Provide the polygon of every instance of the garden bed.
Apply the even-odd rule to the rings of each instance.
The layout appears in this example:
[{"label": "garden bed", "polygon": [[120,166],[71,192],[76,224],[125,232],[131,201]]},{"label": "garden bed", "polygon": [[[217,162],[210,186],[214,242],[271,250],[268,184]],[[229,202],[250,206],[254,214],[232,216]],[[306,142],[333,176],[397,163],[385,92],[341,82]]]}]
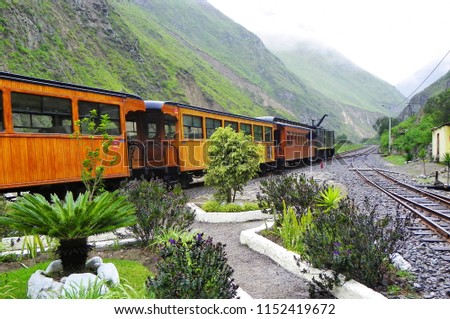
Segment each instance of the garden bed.
[{"label": "garden bed", "polygon": [[[318,275],[324,271],[310,266],[303,262],[301,262],[299,267],[295,258],[300,258],[299,255],[287,250],[270,240],[258,234],[261,231],[272,225],[268,223],[256,228],[250,229],[242,232],[240,238],[241,243],[248,246],[251,249],[259,253],[267,256],[284,268],[299,277],[311,282],[313,277]],[[342,286],[335,287],[331,292],[332,295],[339,299],[386,299],[383,295],[361,284],[354,280],[350,280],[345,282]]]},{"label": "garden bed", "polygon": [[189,203],[186,205],[195,211],[195,220],[200,222],[215,223],[224,223],[243,222],[261,220],[265,220],[272,219],[271,215],[263,213],[261,210],[241,212],[233,212],[229,213],[223,212],[206,212],[194,203]]}]

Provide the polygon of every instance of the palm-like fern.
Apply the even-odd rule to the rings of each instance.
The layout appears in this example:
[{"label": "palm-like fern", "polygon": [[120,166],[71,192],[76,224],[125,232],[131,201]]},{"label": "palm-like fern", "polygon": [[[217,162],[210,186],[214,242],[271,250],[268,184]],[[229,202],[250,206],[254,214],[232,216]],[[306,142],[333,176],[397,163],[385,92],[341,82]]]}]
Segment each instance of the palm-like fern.
[{"label": "palm-like fern", "polygon": [[129,226],[135,223],[135,206],[128,202],[125,197],[118,195],[118,192],[106,192],[89,201],[89,191],[79,195],[75,201],[72,193],[68,192],[63,201],[55,195],[51,196],[51,204],[41,194],[27,194],[8,206],[6,216],[0,216],[0,223],[29,234],[46,235],[60,239],[60,245],[58,249],[65,271],[81,270],[84,266],[89,248],[87,241],[87,237],[98,234],[111,231],[121,227]]}]

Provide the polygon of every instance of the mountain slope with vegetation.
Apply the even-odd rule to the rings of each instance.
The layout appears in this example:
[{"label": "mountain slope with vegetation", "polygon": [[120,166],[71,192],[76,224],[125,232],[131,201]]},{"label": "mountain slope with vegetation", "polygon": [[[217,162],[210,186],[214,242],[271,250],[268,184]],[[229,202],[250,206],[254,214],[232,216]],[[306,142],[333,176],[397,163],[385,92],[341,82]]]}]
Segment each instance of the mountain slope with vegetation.
[{"label": "mountain slope with vegetation", "polygon": [[321,92],[321,87],[313,86],[301,80],[264,46],[260,39],[222,14],[204,0],[144,0],[28,1],[5,0],[0,3],[0,49],[3,55],[0,64],[0,70],[27,75],[138,94],[145,99],[178,101],[249,116],[274,115],[310,123],[311,119],[318,119],[325,113],[330,114],[324,125],[355,138],[372,135],[371,125],[383,111],[356,107],[337,101]]},{"label": "mountain slope with vegetation", "polygon": [[291,70],[304,82],[308,84],[312,87],[320,88],[321,93],[332,99],[347,105],[351,105],[364,110],[386,114],[396,114],[401,110],[395,109],[391,109],[390,107],[402,101],[403,97],[401,93],[393,86],[362,69],[343,56],[338,52],[332,49],[313,42],[298,43],[293,49],[274,49],[275,54],[280,57],[287,67]]}]

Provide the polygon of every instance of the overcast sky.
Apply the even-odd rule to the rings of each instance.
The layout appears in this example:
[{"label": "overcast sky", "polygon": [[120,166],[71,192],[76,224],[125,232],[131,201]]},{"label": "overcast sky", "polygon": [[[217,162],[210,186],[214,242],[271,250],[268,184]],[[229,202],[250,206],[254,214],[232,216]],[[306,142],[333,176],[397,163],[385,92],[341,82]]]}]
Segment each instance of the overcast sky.
[{"label": "overcast sky", "polygon": [[[260,37],[267,44],[276,42],[283,44],[299,39],[315,40],[336,49],[359,66],[393,85],[408,77],[424,66],[435,60],[436,64],[450,49],[450,2],[446,0],[291,0],[209,0],[207,1],[232,19]],[[450,66],[450,54],[445,61]]]}]

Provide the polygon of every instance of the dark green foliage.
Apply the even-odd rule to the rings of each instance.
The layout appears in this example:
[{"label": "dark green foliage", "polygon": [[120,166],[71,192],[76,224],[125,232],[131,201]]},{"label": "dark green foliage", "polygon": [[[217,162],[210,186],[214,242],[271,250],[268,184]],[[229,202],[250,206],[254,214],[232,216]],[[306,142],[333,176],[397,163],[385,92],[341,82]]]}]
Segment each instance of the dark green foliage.
[{"label": "dark green foliage", "polygon": [[[389,117],[380,117],[382,118],[378,118],[374,124],[372,126],[375,131],[377,131],[378,135],[381,136],[384,132],[388,132],[389,128]],[[391,128],[399,124],[400,123],[398,119],[395,118],[391,118]]]},{"label": "dark green foliage", "polygon": [[154,179],[152,180],[132,180],[123,185],[120,192],[136,207],[136,215],[137,223],[129,228],[134,235],[142,241],[146,245],[150,244],[154,237],[161,232],[170,228],[181,230],[185,230],[193,223],[195,214],[194,211],[187,207],[188,198],[178,184],[171,189],[168,189],[166,184],[162,180]]},{"label": "dark green foliage", "polygon": [[327,212],[316,210],[313,217],[313,226],[306,231],[303,237],[305,248],[305,257],[315,267],[332,270],[339,274],[352,278],[372,288],[380,283],[386,271],[390,255],[396,252],[407,235],[405,220],[395,216],[383,215],[374,208],[367,207],[361,213],[351,200],[347,198],[339,203],[338,207]]},{"label": "dark green foliage", "polygon": [[236,297],[238,287],[231,277],[233,273],[233,269],[228,265],[225,250],[225,245],[218,243],[214,244],[211,237],[204,239],[202,234],[196,234],[193,239],[185,243],[180,240],[171,239],[170,241],[160,252],[162,260],[158,265],[158,275],[153,278],[149,278],[147,285],[151,293],[155,294],[156,298],[169,299],[230,299]]},{"label": "dark green foliage", "polygon": [[[16,235],[12,229],[6,225],[4,225],[0,223],[0,238],[14,236],[12,235]],[[7,202],[0,194],[0,218],[6,214],[6,208]]]},{"label": "dark green foliage", "polygon": [[[392,149],[403,155],[411,157],[418,153],[419,149],[426,148],[431,142],[432,136],[431,129],[434,125],[432,116],[426,115],[419,120],[415,115],[411,117],[392,128],[391,134],[392,136]],[[387,152],[388,144],[388,132],[384,132],[381,137],[380,145],[383,150]]]},{"label": "dark green foliage", "polygon": [[424,113],[433,116],[433,123],[436,127],[446,123],[450,120],[450,90],[447,90],[441,93],[436,96],[429,99],[424,107]]},{"label": "dark green foliage", "polygon": [[308,179],[304,174],[287,174],[280,176],[274,177],[261,181],[260,188],[261,192],[257,194],[258,203],[264,212],[269,213],[276,214],[276,222],[282,219],[283,211],[283,200],[287,208],[288,207],[294,207],[297,215],[299,215],[306,212],[307,208],[313,206],[317,196],[321,191],[326,189],[326,187],[315,182],[312,178]]}]

